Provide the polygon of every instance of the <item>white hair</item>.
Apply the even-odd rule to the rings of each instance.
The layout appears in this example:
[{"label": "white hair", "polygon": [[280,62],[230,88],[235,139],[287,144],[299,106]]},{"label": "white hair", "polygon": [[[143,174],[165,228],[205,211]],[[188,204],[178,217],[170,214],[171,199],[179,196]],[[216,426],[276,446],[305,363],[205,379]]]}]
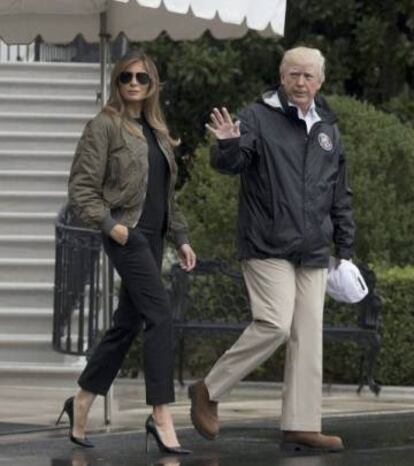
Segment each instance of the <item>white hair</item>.
[{"label": "white hair", "polygon": [[281,75],[285,72],[288,66],[306,64],[311,64],[315,65],[318,70],[319,76],[321,83],[323,83],[325,79],[325,59],[319,49],[300,46],[295,48],[290,49],[285,52],[281,62],[279,70]]}]

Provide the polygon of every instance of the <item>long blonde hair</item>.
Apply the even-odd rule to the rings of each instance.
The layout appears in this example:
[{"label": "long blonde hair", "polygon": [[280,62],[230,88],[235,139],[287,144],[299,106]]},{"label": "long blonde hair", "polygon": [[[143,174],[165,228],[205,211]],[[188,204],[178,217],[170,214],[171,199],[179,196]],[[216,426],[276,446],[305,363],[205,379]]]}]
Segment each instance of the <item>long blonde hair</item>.
[{"label": "long blonde hair", "polygon": [[103,111],[113,117],[119,117],[124,126],[131,132],[143,138],[143,134],[139,131],[138,127],[132,124],[127,117],[126,107],[119,90],[119,75],[124,71],[132,64],[138,62],[143,63],[150,77],[150,82],[147,95],[143,103],[143,113],[150,126],[162,136],[173,147],[178,145],[181,142],[172,138],[160,105],[160,81],[157,69],[153,60],[140,50],[135,50],[128,53],[117,62],[114,67],[111,74],[110,95],[107,103]]}]

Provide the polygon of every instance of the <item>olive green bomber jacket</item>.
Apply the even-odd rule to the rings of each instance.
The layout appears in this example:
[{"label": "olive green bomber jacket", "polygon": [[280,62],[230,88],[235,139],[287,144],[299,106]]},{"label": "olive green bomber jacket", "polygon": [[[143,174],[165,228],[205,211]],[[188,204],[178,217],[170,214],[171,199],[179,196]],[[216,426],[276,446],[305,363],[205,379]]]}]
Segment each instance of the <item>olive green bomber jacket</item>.
[{"label": "olive green bomber jacket", "polygon": [[[142,214],[147,190],[148,178],[148,147],[145,139],[131,133],[118,117],[113,117],[104,112],[100,113],[88,122],[78,143],[69,176],[68,190],[70,207],[78,218],[88,227],[98,229],[108,234],[115,224],[120,223],[130,228],[135,228]],[[167,160],[170,174],[168,196],[168,226],[167,235],[173,242],[177,248],[188,242],[187,234],[188,228],[185,219],[175,205],[174,199],[177,168],[172,147],[162,134],[155,132],[158,143]]]}]

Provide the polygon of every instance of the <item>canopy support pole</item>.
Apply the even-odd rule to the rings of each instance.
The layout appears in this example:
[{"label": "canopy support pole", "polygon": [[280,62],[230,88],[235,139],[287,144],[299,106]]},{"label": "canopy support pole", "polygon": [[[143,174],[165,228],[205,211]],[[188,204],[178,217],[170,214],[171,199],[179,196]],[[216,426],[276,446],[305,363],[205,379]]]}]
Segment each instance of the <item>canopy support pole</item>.
[{"label": "canopy support pole", "polygon": [[[108,97],[107,93],[108,69],[110,58],[110,35],[107,31],[107,15],[104,11],[100,16],[100,93],[101,109],[105,106]],[[110,301],[110,268],[108,258],[105,252],[103,252],[103,322],[104,330],[107,330],[111,324],[111,309],[112,307]],[[104,398],[104,421],[105,425],[111,424],[112,419],[112,409],[113,391],[112,386]]]}]

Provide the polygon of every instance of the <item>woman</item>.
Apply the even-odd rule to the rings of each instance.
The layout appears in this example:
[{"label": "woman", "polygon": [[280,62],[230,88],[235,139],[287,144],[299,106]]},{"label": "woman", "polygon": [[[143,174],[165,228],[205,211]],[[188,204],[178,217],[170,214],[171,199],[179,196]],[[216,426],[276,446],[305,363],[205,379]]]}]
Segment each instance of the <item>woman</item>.
[{"label": "woman", "polygon": [[173,151],[178,142],[171,138],[161,111],[159,100],[160,85],[157,70],[152,60],[143,53],[135,51],[126,55],[115,65],[112,73],[110,98],[105,108],[87,124],[76,151],[69,178],[69,202],[74,213],[88,226],[102,230],[104,248],[122,279],[118,308],[114,315],[112,328],[108,330],[97,347],[78,381],[80,389],[76,396],[66,400],[61,415],[66,411],[70,421],[70,440],[83,447],[94,447],[84,434],[88,413],[96,395],[105,395],[113,381],[130,346],[140,328],[144,324],[143,354],[147,404],[153,407],[152,415],[146,420],[147,442],[149,434],[153,435],[161,451],[177,454],[190,453],[179,446],[168,404],[174,401],[172,323],[166,291],[163,286],[160,274],[164,236],[168,233],[176,246],[182,267],[188,271],[195,267],[196,257],[188,242],[186,222],[172,206],[177,171]]}]

